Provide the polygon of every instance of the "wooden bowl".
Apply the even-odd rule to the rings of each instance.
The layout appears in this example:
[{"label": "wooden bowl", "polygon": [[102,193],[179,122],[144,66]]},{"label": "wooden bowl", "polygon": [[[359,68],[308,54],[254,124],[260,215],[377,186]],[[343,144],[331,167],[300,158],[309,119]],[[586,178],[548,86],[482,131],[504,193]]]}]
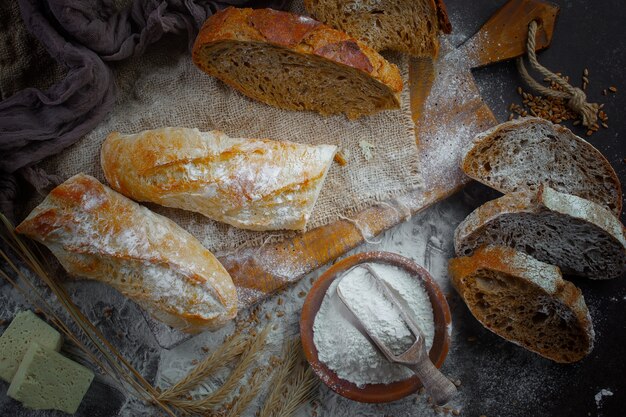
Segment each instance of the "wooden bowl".
[{"label": "wooden bowl", "polygon": [[319,360],[318,353],[313,340],[313,326],[316,315],[328,290],[334,279],[355,265],[368,262],[389,264],[404,269],[417,279],[422,281],[427,292],[433,308],[435,327],[433,344],[429,352],[429,357],[437,368],[441,367],[448,352],[450,340],[449,327],[451,320],[451,316],[448,304],[438,285],[426,270],[409,259],[393,253],[385,252],[365,252],[348,257],[331,266],[313,285],[304,303],[300,323],[301,340],[305,355],[313,370],[323,382],[335,392],[347,398],[361,402],[378,403],[394,401],[416,392],[422,385],[417,376],[387,384],[367,384],[361,388],[353,383],[338,377],[336,373]]}]

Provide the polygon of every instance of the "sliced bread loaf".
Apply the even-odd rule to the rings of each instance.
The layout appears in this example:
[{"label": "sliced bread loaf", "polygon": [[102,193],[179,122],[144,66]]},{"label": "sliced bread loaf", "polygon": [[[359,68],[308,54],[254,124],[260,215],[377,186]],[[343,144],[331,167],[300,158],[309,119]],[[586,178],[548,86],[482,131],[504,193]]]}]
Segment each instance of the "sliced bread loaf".
[{"label": "sliced bread loaf", "polygon": [[292,110],[312,110],[324,115],[345,113],[349,118],[356,118],[383,110],[399,108],[402,79],[398,68],[387,61],[374,50],[343,32],[338,31],[309,18],[270,9],[238,9],[230,7],[211,16],[200,31],[193,48],[193,61],[199,68],[252,98],[277,107]]},{"label": "sliced bread loaf", "polygon": [[378,51],[389,49],[407,53],[418,56],[436,56],[439,47],[438,36],[440,30],[446,33],[451,33],[451,28],[444,5],[441,0],[388,0],[384,1],[368,0],[356,0],[352,1],[338,0],[305,0],[305,7],[315,18],[327,24],[342,30],[351,35],[363,41]]},{"label": "sliced bread loaf", "polygon": [[461,166],[467,175],[503,193],[510,193],[524,188],[537,189],[540,184],[545,184],[558,191],[578,196],[595,202],[607,208],[617,215],[621,213],[622,201],[622,193],[618,177],[610,164],[596,148],[564,127],[540,118],[524,118],[504,123],[478,135],[463,156]]},{"label": "sliced bread loaf", "polygon": [[607,279],[619,276],[626,269],[626,237],[623,225],[619,221],[610,211],[591,201],[572,195],[559,192],[542,184],[537,191],[525,190],[512,193],[484,204],[469,215],[458,227],[455,232],[455,247],[457,256],[471,255],[475,250],[485,245],[499,245],[511,247],[525,252],[539,260],[559,266],[564,273],[584,276],[595,279]]},{"label": "sliced bread loaf", "polygon": [[570,282],[564,281],[558,268],[539,261],[528,255],[506,247],[486,247],[476,251],[473,256],[450,259],[449,267],[452,283],[474,316],[488,329],[502,337],[542,356],[557,362],[568,363],[580,360],[592,350],[594,334],[591,318],[580,290]]}]

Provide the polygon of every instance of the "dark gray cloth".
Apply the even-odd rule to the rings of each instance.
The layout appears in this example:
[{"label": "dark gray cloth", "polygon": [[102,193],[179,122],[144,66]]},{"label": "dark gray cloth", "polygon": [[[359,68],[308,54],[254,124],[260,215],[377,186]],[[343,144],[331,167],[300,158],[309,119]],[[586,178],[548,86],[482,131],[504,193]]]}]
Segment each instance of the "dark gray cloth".
[{"label": "dark gray cloth", "polygon": [[113,74],[107,63],[139,55],[166,34],[187,35],[190,47],[202,23],[215,11],[229,5],[243,5],[282,8],[286,0],[251,1],[247,0],[206,1],[196,0],[135,0],[127,9],[117,10],[113,0],[19,0],[21,13],[27,29],[40,41],[51,56],[68,70],[66,77],[45,91],[27,88],[0,102],[0,210],[13,220],[19,185],[30,184],[38,191],[45,192],[53,182],[43,171],[33,169],[32,165],[46,157],[62,151],[90,131],[101,121],[114,105],[115,89]]}]

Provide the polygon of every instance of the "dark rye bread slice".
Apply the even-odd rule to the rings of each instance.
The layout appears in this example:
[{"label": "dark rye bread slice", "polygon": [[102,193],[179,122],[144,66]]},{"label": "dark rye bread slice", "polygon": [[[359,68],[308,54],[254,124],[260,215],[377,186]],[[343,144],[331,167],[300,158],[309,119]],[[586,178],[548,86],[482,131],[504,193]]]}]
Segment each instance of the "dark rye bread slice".
[{"label": "dark rye bread slice", "polygon": [[312,110],[324,115],[343,113],[352,119],[387,109],[399,109],[402,80],[398,67],[388,62],[373,49],[346,34],[306,17],[270,9],[238,9],[230,7],[212,16],[206,21],[195,42],[192,53],[194,62],[199,68],[252,98],[277,107],[292,110]]},{"label": "dark rye bread slice", "polygon": [[379,51],[388,49],[403,52],[417,56],[436,56],[439,48],[438,37],[440,30],[446,33],[451,33],[451,28],[445,6],[441,0],[388,0],[384,1],[362,0],[349,1],[341,0],[305,0],[305,7],[314,17],[322,22],[339,29],[359,39]]},{"label": "dark rye bread slice", "polygon": [[525,252],[539,260],[559,266],[563,273],[584,276],[594,279],[603,279],[614,278],[623,273],[626,267],[626,237],[623,225],[611,212],[596,203],[569,194],[561,193],[542,185],[537,191],[525,190],[511,193],[482,205],[469,215],[455,230],[455,248],[457,256],[468,256],[483,245],[498,245],[511,247]]},{"label": "dark rye bread slice", "polygon": [[527,188],[536,190],[540,184],[545,184],[558,191],[578,196],[595,202],[607,208],[619,216],[622,206],[622,194],[619,180],[611,165],[596,148],[564,127],[540,118],[523,118],[501,124],[476,136],[462,158],[461,167],[467,175],[503,193],[508,193]]},{"label": "dark rye bread slice", "polygon": [[449,263],[449,267],[452,283],[476,319],[488,329],[506,339],[553,361],[564,363],[579,361],[593,349],[594,332],[591,319],[581,291],[571,283],[563,280],[559,268],[539,261],[526,254],[507,247],[486,247],[477,250],[472,257],[453,258]]}]

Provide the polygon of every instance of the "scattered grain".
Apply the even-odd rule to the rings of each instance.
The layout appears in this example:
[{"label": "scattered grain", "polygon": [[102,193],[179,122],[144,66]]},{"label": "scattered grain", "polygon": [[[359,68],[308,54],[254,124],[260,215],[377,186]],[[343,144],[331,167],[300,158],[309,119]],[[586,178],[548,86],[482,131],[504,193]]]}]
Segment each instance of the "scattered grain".
[{"label": "scattered grain", "polygon": [[[522,97],[522,106],[512,102],[508,107],[509,113],[508,120],[513,120],[517,114],[522,117],[530,115],[548,120],[557,124],[572,120],[574,126],[578,126],[582,124],[580,116],[570,109],[566,100],[540,96],[536,96],[531,93],[524,91],[521,87],[517,87],[516,91]],[[555,81],[548,77],[543,80],[549,84],[549,88],[556,91],[563,91],[563,88]],[[582,86],[583,90],[587,89],[589,85],[589,69],[583,69]],[[604,111],[599,111],[598,116],[600,122],[603,122],[602,127],[608,128],[607,121],[608,117]],[[600,125],[588,127],[586,131],[587,136],[591,135],[599,129]],[[557,73],[558,76],[569,82],[569,77]],[[612,93],[617,91],[616,86],[612,86],[608,88]],[[604,107],[603,103],[598,105],[598,109],[600,110]],[[607,95],[607,89],[604,89],[602,95]],[[607,123],[607,127],[603,126]]]}]

